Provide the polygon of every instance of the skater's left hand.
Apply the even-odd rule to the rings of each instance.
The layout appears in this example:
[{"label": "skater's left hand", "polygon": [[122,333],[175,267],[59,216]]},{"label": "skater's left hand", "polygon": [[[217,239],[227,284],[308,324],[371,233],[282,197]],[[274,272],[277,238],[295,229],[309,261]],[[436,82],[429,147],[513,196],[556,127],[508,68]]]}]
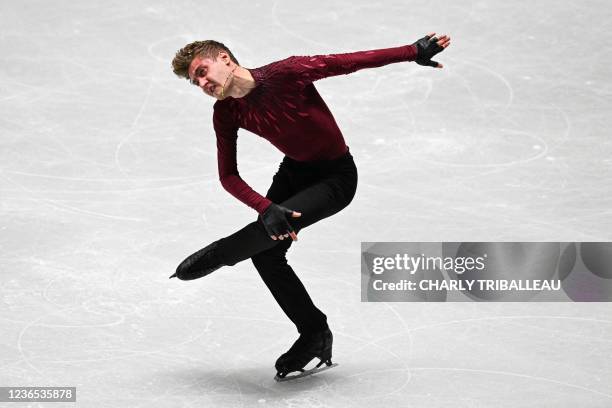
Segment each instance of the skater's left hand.
[{"label": "skater's left hand", "polygon": [[287,217],[291,217],[296,218],[301,216],[301,213],[297,212],[273,203],[259,216],[269,236],[274,240],[282,240],[286,237],[291,237],[292,241],[297,241],[297,236],[292,226],[288,223]]},{"label": "skater's left hand", "polygon": [[441,52],[450,45],[450,37],[446,35],[443,35],[439,37],[435,37],[435,31],[418,40],[411,45],[417,45],[418,54],[415,62],[420,65],[438,68],[443,68],[443,65],[436,61],[431,60],[435,55]]}]

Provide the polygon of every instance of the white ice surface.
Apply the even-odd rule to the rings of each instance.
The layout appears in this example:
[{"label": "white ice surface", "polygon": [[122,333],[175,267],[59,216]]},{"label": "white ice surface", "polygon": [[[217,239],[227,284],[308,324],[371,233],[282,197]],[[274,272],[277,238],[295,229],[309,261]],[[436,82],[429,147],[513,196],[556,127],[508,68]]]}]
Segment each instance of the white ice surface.
[{"label": "white ice surface", "polygon": [[[471,1],[405,2],[329,1],[313,2],[25,1],[5,0],[0,9],[0,386],[77,386],[79,407],[513,407],[612,407],[612,308],[611,304],[545,303],[360,303],[360,241],[606,241],[612,239],[611,42],[612,6],[606,1]],[[273,382],[273,361],[297,336],[248,261],[192,283],[166,279],[184,256],[254,220],[255,212],[227,194],[218,183],[210,98],[174,77],[169,66],[175,50],[195,39],[215,39],[228,45],[244,67],[256,67],[288,56],[333,53],[390,47],[410,43],[431,30],[452,35],[452,46],[437,58],[446,66],[440,71],[410,63],[394,64],[316,83],[335,116],[359,167],[359,185],[354,202],[342,212],[303,231],[289,253],[290,262],[328,317],[335,334],[334,360],[341,365],[319,376],[284,385]],[[239,141],[240,174],[258,191],[264,194],[283,155],[265,141],[241,129]]]}]

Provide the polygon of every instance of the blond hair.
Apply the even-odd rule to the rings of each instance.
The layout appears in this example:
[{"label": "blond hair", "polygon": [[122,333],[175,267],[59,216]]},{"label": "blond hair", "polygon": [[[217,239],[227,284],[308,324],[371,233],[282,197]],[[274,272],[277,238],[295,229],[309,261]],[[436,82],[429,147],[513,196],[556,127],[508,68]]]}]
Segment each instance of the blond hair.
[{"label": "blond hair", "polygon": [[195,57],[200,57],[216,59],[220,51],[226,52],[234,63],[239,64],[237,60],[229,49],[222,43],[212,40],[207,40],[203,41],[196,41],[186,45],[177,52],[172,62],[172,68],[174,73],[178,76],[189,80],[188,70],[191,63]]}]

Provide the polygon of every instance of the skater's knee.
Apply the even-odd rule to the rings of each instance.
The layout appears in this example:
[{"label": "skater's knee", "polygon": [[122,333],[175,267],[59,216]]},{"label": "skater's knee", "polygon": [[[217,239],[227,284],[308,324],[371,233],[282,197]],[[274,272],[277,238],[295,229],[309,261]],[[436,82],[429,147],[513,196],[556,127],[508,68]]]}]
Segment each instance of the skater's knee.
[{"label": "skater's knee", "polygon": [[273,256],[257,254],[251,258],[253,265],[259,270],[269,270],[273,269],[278,266],[287,264],[287,259],[283,256]]},{"label": "skater's knee", "polygon": [[282,244],[279,244],[274,247],[265,251],[259,253],[251,257],[251,261],[258,270],[268,270],[274,267],[287,264],[286,253],[288,247]]}]

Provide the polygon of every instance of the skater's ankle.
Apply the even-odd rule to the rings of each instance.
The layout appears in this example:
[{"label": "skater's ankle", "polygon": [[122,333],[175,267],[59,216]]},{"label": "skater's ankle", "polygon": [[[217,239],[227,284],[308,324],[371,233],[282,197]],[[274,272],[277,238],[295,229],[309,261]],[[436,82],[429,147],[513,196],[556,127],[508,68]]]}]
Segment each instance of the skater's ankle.
[{"label": "skater's ankle", "polygon": [[318,335],[331,331],[329,327],[329,326],[326,325],[322,327],[314,327],[303,330],[299,332],[301,336],[314,336]]}]

